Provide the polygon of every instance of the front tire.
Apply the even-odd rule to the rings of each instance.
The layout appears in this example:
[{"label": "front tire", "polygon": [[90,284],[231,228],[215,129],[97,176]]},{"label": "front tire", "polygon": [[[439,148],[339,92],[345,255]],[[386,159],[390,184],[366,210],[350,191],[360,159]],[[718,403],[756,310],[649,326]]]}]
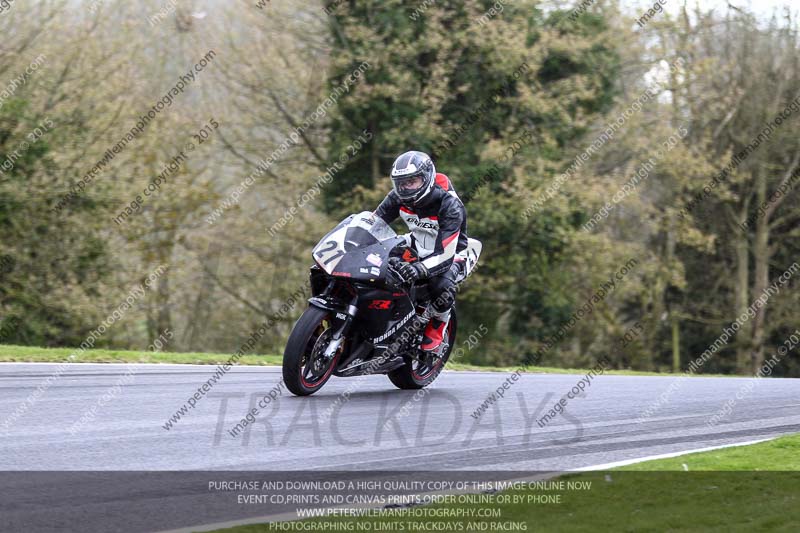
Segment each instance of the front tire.
[{"label": "front tire", "polygon": [[307,309],[296,323],[287,342],[284,354],[282,370],[284,382],[288,390],[297,396],[305,396],[313,394],[321,388],[330,377],[339,357],[339,352],[327,363],[322,359],[321,355],[330,340],[331,330],[331,323],[330,312],[312,306]]},{"label": "front tire", "polygon": [[452,351],[455,342],[457,330],[457,319],[455,308],[453,308],[446,332],[446,337],[443,341],[449,344],[443,357],[436,362],[433,366],[425,366],[414,360],[406,362],[403,366],[388,373],[388,377],[393,384],[400,389],[407,390],[421,389],[429,385],[436,379],[443,369]]}]

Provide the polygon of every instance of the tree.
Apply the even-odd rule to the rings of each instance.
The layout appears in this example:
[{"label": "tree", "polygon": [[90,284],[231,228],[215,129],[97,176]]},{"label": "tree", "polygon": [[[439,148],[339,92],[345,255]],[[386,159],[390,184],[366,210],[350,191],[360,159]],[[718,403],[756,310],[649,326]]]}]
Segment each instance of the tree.
[{"label": "tree", "polygon": [[492,3],[472,1],[454,5],[431,5],[421,15],[399,1],[383,2],[353,2],[338,7],[330,20],[334,48],[330,87],[340,86],[361,63],[370,64],[360,81],[339,99],[331,126],[330,154],[333,158],[364,128],[374,135],[370,150],[358,154],[336,178],[338,186],[327,189],[326,207],[337,215],[374,207],[387,189],[386,172],[395,156],[411,147],[429,152],[440,170],[445,171],[468,202],[469,233],[484,242],[482,265],[473,283],[468,283],[462,300],[481,304],[462,308],[466,330],[488,322],[494,326],[495,362],[520,361],[571,312],[570,279],[562,270],[569,237],[579,220],[570,209],[554,209],[527,219],[522,216],[532,198],[523,192],[547,185],[547,170],[560,169],[593,118],[611,106],[617,55],[609,44],[611,32],[602,15],[588,15],[572,23],[563,11],[545,12],[531,2],[508,4],[501,15],[482,20]]}]

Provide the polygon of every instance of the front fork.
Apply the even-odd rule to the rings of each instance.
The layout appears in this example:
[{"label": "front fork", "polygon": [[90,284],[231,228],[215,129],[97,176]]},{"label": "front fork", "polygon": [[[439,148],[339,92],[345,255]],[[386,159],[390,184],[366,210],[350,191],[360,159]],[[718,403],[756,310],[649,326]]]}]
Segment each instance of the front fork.
[{"label": "front fork", "polygon": [[344,310],[321,297],[313,297],[308,300],[309,304],[327,311],[331,313],[331,328],[333,332],[330,340],[322,355],[326,363],[330,361],[334,357],[341,347],[351,327],[357,312],[357,295],[353,298]]}]

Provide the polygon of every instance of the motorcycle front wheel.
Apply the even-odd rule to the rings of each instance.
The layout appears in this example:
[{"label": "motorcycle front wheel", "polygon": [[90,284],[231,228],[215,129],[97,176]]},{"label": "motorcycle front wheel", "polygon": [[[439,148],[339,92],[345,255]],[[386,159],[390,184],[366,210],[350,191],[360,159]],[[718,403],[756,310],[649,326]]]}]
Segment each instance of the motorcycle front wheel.
[{"label": "motorcycle front wheel", "polygon": [[313,394],[321,388],[330,377],[339,357],[339,352],[330,360],[326,362],[323,355],[332,335],[330,312],[314,307],[309,307],[296,323],[288,339],[284,354],[282,370],[284,382],[288,390],[297,396],[305,396]]},{"label": "motorcycle front wheel", "polygon": [[444,367],[452,351],[455,342],[457,330],[457,320],[455,308],[453,308],[443,341],[448,343],[446,350],[441,358],[426,357],[424,362],[414,359],[411,360],[401,367],[388,373],[389,380],[397,387],[406,390],[421,389],[429,385],[436,379]]}]

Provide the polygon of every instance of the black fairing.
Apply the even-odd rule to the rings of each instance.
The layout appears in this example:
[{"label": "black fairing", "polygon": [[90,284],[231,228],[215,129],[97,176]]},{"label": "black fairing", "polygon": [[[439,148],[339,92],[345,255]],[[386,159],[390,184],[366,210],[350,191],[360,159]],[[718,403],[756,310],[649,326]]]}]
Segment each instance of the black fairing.
[{"label": "black fairing", "polygon": [[[388,260],[392,252],[397,246],[406,243],[403,238],[398,237],[389,241],[379,242],[368,246],[364,246],[350,250],[346,254],[337,265],[333,273],[334,277],[346,278],[352,281],[365,283],[388,287],[387,280],[387,270]],[[375,258],[380,259],[380,265],[376,264]],[[372,262],[367,259],[371,258]]]},{"label": "black fairing", "polygon": [[[387,353],[386,349],[410,327],[417,312],[417,305],[424,297],[425,287],[416,287],[409,291],[398,283],[389,269],[389,259],[406,251],[404,238],[395,236],[380,241],[368,231],[359,227],[348,227],[336,254],[341,256],[332,268],[323,269],[319,262],[330,256],[316,257],[318,264],[313,266],[310,271],[312,295],[311,304],[334,312],[336,317],[345,317],[348,322],[343,329],[346,340],[334,374],[348,376],[364,373],[385,373],[406,363],[404,358],[414,351],[410,348],[419,341],[417,334],[405,335],[405,346],[389,357],[379,359],[380,365],[367,364]],[[334,252],[329,245],[336,229],[323,239],[318,247],[325,246],[329,254]],[[355,217],[350,217],[337,226],[353,221]]]},{"label": "black fairing", "polygon": [[386,336],[387,332],[397,331],[401,321],[407,321],[413,316],[414,306],[408,294],[403,291],[386,290],[381,288],[369,289],[365,287],[358,295],[358,310],[356,326],[361,334],[375,344],[388,344],[394,335]]}]

